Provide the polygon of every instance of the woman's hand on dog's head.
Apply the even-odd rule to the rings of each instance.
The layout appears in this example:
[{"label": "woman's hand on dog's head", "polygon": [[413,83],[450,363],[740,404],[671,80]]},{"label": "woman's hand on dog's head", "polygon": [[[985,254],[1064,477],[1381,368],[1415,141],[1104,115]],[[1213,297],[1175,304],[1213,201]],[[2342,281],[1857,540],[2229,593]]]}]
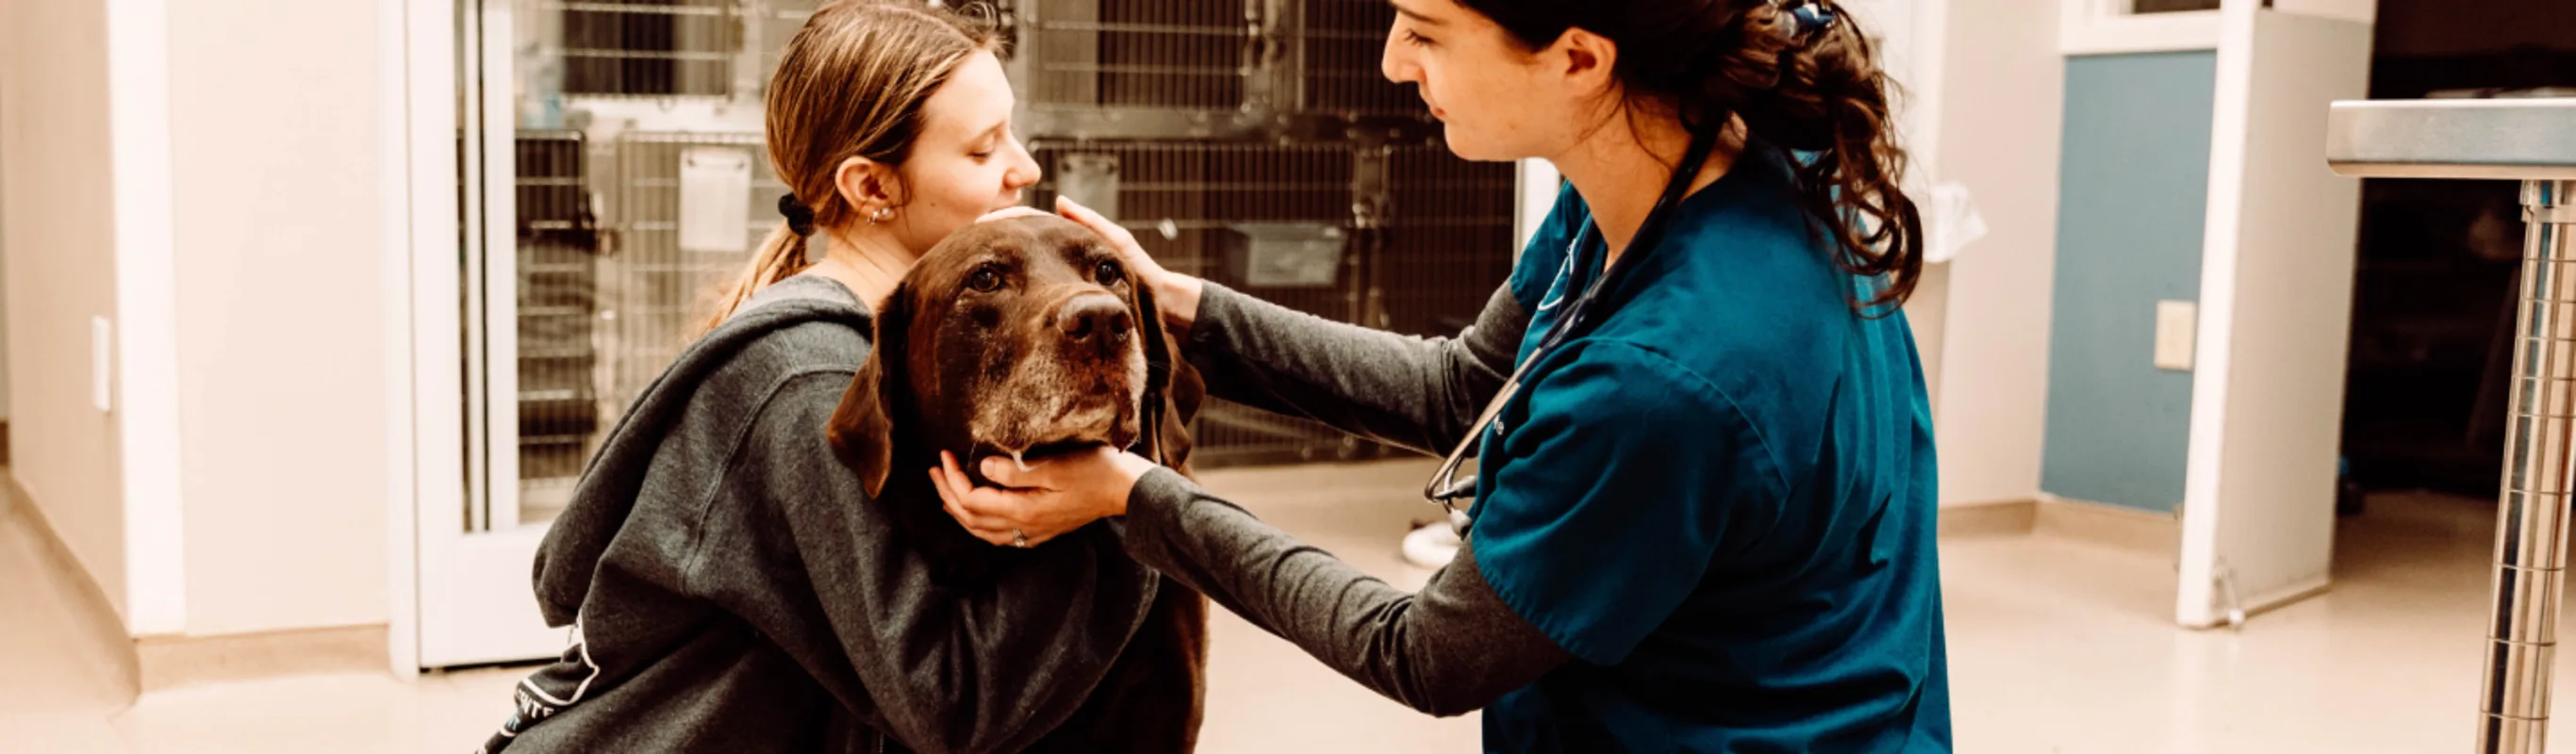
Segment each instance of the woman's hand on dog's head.
[{"label": "woman's hand on dog's head", "polygon": [[997,487],[975,487],[953,454],[942,452],[942,466],[929,471],[948,513],[979,539],[1004,546],[1040,544],[1104,517],[1124,515],[1127,499],[1137,481],[1156,465],[1142,457],[1103,445],[1072,451],[1029,462],[1025,472],[1008,458],[985,458],[980,469]]},{"label": "woman's hand on dog's head", "polygon": [[1057,212],[1102,236],[1126,258],[1130,274],[1150,288],[1166,326],[1177,334],[1186,333],[1194,324],[1204,283],[1200,279],[1168,271],[1146,253],[1130,231],[1098,213],[1060,195],[1056,201]]}]

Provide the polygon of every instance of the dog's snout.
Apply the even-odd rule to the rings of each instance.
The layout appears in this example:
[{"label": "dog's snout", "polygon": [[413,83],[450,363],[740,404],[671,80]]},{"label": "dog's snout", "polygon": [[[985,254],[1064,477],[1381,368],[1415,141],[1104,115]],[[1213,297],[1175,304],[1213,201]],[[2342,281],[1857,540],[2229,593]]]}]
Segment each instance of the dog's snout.
[{"label": "dog's snout", "polygon": [[1132,325],[1126,306],[1113,296],[1105,294],[1091,294],[1077,297],[1065,303],[1057,312],[1056,326],[1070,342],[1116,341],[1127,334]]}]

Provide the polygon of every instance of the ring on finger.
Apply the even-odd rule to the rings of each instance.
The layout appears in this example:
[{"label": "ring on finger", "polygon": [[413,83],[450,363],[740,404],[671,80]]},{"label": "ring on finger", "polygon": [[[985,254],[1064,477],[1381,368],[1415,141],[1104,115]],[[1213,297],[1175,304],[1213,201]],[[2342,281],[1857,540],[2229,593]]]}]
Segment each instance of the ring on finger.
[{"label": "ring on finger", "polygon": [[1029,539],[1023,530],[1014,528],[1012,531],[1013,536],[1012,547],[1024,549],[1030,547]]}]

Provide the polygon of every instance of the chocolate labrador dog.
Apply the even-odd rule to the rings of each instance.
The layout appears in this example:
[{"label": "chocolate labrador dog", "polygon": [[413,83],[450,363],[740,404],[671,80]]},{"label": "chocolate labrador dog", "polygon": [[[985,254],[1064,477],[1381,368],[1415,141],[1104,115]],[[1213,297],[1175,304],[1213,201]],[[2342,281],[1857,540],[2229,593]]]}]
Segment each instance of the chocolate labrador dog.
[{"label": "chocolate labrador dog", "polygon": [[[1055,216],[1025,216],[979,222],[952,235],[925,255],[879,308],[873,347],[832,420],[829,438],[843,460],[860,473],[873,500],[886,506],[903,539],[932,560],[943,581],[970,582],[1011,566],[1023,552],[978,540],[947,514],[926,476],[944,450],[955,454],[978,485],[988,483],[976,469],[985,457],[1027,458],[1096,443],[1131,449],[1187,475],[1188,425],[1205,389],[1161,326],[1149,293],[1127,278],[1119,253],[1089,229]],[[1179,752],[1193,749],[1202,713],[1207,611],[1204,596],[1165,579],[1146,622],[1090,697],[1066,723],[1034,745],[1033,751]]]}]

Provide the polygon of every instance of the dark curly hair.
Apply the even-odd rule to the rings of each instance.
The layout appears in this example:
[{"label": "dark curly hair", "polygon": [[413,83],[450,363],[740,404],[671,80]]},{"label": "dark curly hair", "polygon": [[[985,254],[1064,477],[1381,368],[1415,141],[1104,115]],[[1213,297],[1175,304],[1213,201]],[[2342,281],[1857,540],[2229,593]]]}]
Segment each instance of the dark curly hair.
[{"label": "dark curly hair", "polygon": [[1740,116],[1750,133],[1773,147],[1792,151],[1801,207],[1838,240],[1835,262],[1848,273],[1887,281],[1874,298],[1854,303],[1863,308],[1902,304],[1914,289],[1922,267],[1922,230],[1916,206],[1898,184],[1908,156],[1895,141],[1889,106],[1891,83],[1879,68],[1870,42],[1851,15],[1825,0],[1458,0],[1461,5],[1492,19],[1528,50],[1550,46],[1572,27],[1609,39],[1619,49],[1613,73],[1631,101],[1670,103],[1693,134],[1708,133]]}]

